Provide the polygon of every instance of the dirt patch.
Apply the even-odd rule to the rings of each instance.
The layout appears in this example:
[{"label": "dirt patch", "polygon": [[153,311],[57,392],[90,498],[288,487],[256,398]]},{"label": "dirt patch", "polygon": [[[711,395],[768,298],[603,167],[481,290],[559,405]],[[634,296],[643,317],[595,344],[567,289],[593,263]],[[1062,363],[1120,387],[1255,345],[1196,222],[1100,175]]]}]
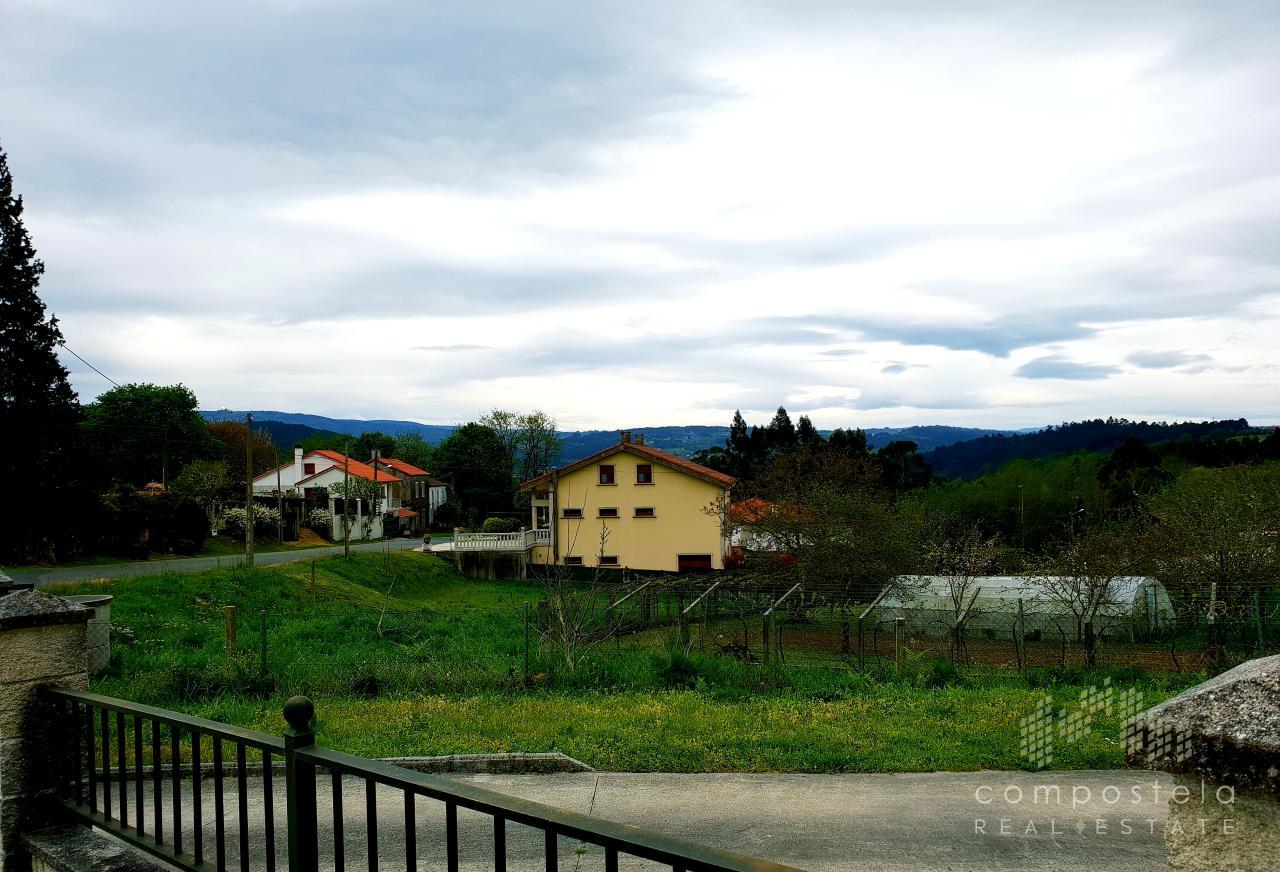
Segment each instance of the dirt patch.
[{"label": "dirt patch", "polygon": [[285,544],[301,547],[324,547],[331,544],[309,528],[302,528],[297,539]]}]

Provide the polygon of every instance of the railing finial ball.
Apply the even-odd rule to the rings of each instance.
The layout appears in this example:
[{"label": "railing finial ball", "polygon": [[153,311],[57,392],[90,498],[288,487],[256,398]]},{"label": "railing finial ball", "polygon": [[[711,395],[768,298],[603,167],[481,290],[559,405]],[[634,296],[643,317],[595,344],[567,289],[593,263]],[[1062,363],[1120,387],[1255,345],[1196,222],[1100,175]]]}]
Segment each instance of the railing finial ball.
[{"label": "railing finial ball", "polygon": [[283,709],[283,714],[286,721],[293,729],[299,732],[310,732],[315,712],[314,706],[311,700],[304,696],[293,696],[285,702]]}]

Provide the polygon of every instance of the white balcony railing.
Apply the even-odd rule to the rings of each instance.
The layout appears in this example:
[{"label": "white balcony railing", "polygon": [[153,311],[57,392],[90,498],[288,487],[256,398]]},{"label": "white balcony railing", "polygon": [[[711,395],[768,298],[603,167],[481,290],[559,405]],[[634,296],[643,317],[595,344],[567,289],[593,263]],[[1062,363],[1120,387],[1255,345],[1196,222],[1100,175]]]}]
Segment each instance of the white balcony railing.
[{"label": "white balcony railing", "polygon": [[452,551],[524,551],[536,546],[550,544],[550,529],[535,529],[508,533],[487,533],[455,532]]}]

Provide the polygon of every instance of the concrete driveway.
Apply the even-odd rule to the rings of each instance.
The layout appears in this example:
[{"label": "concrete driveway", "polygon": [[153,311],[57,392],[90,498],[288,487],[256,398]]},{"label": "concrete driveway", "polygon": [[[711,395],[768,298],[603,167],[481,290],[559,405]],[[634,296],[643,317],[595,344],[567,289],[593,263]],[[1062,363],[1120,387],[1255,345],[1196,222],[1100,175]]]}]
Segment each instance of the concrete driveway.
[{"label": "concrete driveway", "polygon": [[[58,567],[7,571],[8,575],[16,582],[32,582],[38,586],[52,583],[116,578],[174,572],[196,572],[236,565],[244,558],[228,556],[212,556],[78,566]],[[255,554],[255,565],[261,566],[306,561],[343,553],[342,545],[273,552],[263,552]],[[352,552],[403,551],[421,547],[424,541],[419,538],[399,538],[379,542],[351,544]],[[447,535],[432,539],[447,540]]]},{"label": "concrete driveway", "polygon": [[[1086,872],[1153,872],[1167,869],[1161,838],[1171,780],[1161,774],[1127,771],[1043,773],[1001,772],[882,775],[790,775],[581,773],[546,775],[474,775],[457,777],[500,792],[812,870],[891,870],[1049,870]],[[382,869],[405,868],[405,800],[400,791],[378,788],[378,854]],[[348,778],[343,783],[344,856],[347,868],[367,867],[366,795],[364,781]],[[415,805],[418,868],[444,868],[444,821],[441,803],[419,798]],[[491,818],[461,809],[459,816],[460,869],[493,869]],[[543,869],[541,832],[509,823],[507,839],[510,869]],[[319,797],[321,869],[334,869],[333,805],[326,772],[322,773]],[[265,848],[261,783],[250,784],[250,859],[255,869],[262,864]],[[561,838],[560,870],[603,869],[602,850]],[[227,867],[238,866],[238,819],[234,778],[226,779]],[[277,868],[285,861],[283,778],[274,778]],[[213,843],[211,786],[206,780],[202,798],[206,852]],[[650,863],[622,858],[620,868],[654,868]],[[191,825],[189,795],[183,817]]]}]

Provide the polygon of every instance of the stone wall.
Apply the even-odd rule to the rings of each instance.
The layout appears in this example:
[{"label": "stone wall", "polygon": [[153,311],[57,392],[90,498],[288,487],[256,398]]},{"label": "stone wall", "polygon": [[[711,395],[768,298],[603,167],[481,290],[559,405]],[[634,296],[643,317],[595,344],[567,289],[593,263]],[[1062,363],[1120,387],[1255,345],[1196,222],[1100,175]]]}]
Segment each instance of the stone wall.
[{"label": "stone wall", "polygon": [[0,868],[6,872],[27,872],[31,859],[21,836],[47,825],[52,821],[55,799],[49,777],[57,754],[66,751],[54,738],[64,727],[38,692],[42,684],[87,689],[88,675],[86,628],[92,610],[58,597],[35,591],[22,591],[0,598]]},{"label": "stone wall", "polygon": [[1246,662],[1140,715],[1130,727],[1127,754],[1130,764],[1173,773],[1177,778],[1165,827],[1166,852],[1173,872],[1280,869],[1280,659],[1279,655]]}]

